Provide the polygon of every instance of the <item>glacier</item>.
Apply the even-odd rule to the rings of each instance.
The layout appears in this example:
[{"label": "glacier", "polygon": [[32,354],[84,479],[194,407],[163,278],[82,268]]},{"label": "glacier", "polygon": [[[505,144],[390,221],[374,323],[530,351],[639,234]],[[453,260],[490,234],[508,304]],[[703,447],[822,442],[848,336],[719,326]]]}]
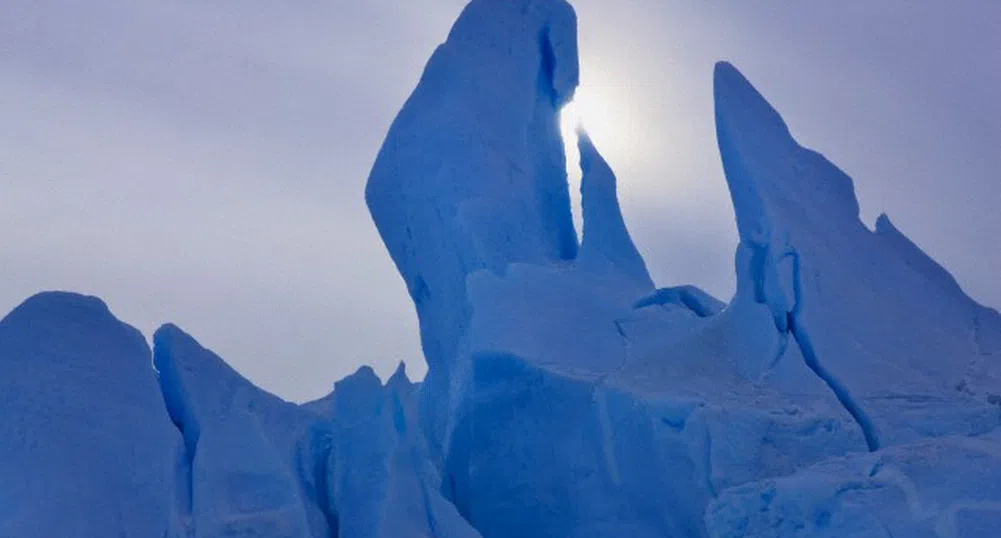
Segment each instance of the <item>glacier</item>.
[{"label": "glacier", "polygon": [[44,292],[28,299],[0,322],[0,536],[495,538],[522,537],[993,537],[1001,519],[1001,314],[967,296],[949,273],[882,215],[870,231],[860,219],[853,181],[824,156],[799,144],[778,112],[733,65],[720,61],[713,70],[716,137],[739,233],[734,259],[738,289],[727,302],[685,283],[658,288],[629,234],[617,197],[617,177],[584,129],[577,132],[583,225],[579,239],[573,222],[559,112],[573,97],[579,78],[575,11],[564,0],[472,0],[465,8],[388,131],[368,179],[364,201],[415,306],[428,373],[419,383],[409,379],[403,365],[383,383],[368,366],[335,383],[330,395],[305,404],[290,403],[257,387],[178,327],[167,323],[152,336],[152,346],[97,298],[66,292]]}]

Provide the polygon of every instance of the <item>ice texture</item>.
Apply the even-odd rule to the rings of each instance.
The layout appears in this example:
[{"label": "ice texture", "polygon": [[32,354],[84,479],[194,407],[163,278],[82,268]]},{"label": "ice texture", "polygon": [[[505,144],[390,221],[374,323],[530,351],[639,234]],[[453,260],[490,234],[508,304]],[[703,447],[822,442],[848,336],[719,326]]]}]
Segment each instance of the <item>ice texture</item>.
[{"label": "ice texture", "polygon": [[181,536],[184,514],[177,478],[183,459],[181,436],[171,423],[150,364],[150,350],[140,331],[119,321],[98,298],[60,292],[46,292],[29,298],[0,321],[0,536],[19,537],[94,536]]},{"label": "ice texture", "polygon": [[811,369],[822,378],[860,425],[871,449],[928,436],[982,434],[998,425],[997,407],[988,401],[991,387],[998,387],[998,363],[980,346],[976,334],[998,316],[966,296],[950,275],[892,226],[884,215],[872,233],[861,222],[851,179],[821,155],[796,144],[782,119],[740,73],[728,64],[720,63],[715,72],[716,123],[720,150],[735,209],[742,250],[748,253],[747,266],[738,266],[738,279],[754,282],[756,300],[769,307],[778,332],[786,334],[798,345]]},{"label": "ice texture", "polygon": [[326,497],[324,456],[329,443],[329,429],[321,419],[299,406],[284,401],[259,389],[177,327],[167,324],[154,334],[154,363],[160,374],[160,382],[170,415],[183,436],[188,465],[186,487],[195,537],[236,536],[286,537],[329,536],[333,522]]},{"label": "ice texture", "polygon": [[618,179],[586,133],[578,132],[583,230],[579,244],[571,215],[558,110],[572,98],[578,79],[575,13],[563,0],[473,0],[466,7],[387,133],[366,187],[366,203],[416,307],[428,373],[423,383],[411,383],[402,365],[384,384],[368,366],[335,383],[333,393],[304,405],[291,404],[258,388],[174,325],[156,331],[152,353],[140,333],[117,320],[97,298],[46,292],[29,299],[0,322],[0,536],[55,536],[392,538],[807,537],[994,537],[1001,522],[1001,316],[967,296],[953,277],[882,215],[871,231],[861,223],[852,180],[820,154],[799,145],[778,113],[731,64],[719,63],[714,72],[715,119],[719,148],[740,234],[734,257],[737,291],[726,303],[689,284],[656,287],[629,232],[616,195]]},{"label": "ice texture", "polygon": [[437,454],[440,438],[444,436],[462,337],[469,325],[470,309],[465,287],[466,276],[482,268],[501,273],[508,264],[516,262],[542,263],[575,258],[578,246],[570,209],[564,149],[559,129],[558,110],[572,98],[578,82],[576,16],[570,5],[561,0],[473,0],[466,6],[447,38],[433,53],[418,84],[393,123],[370,174],[364,195],[377,227],[408,288],[419,315],[422,346],[429,369],[424,385],[423,421],[432,431],[432,448]]},{"label": "ice texture", "polygon": [[384,386],[372,370],[366,367],[337,383],[333,395],[333,442],[329,457],[329,484],[331,498],[338,509],[340,536],[383,538],[479,538],[480,534],[469,525],[439,491],[440,477],[428,457],[423,435],[417,423],[417,389],[409,380],[402,364]]},{"label": "ice texture", "polygon": [[877,538],[897,536],[912,538],[955,538],[996,536],[1001,522],[1001,480],[1001,446],[996,438],[954,437],[925,439],[867,454],[828,460],[790,475],[727,490],[708,508],[706,520],[711,535],[720,538],[734,538],[748,536],[848,538]]}]

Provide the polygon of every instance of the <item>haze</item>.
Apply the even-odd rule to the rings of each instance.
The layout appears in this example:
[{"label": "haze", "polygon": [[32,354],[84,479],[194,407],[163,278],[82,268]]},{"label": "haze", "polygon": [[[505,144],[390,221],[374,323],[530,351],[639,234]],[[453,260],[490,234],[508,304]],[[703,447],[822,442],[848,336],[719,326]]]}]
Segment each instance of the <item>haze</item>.
[{"label": "haze", "polygon": [[[295,401],[322,396],[340,378],[367,362],[384,376],[405,359],[416,378],[424,373],[412,305],[363,205],[363,185],[387,127],[415,84],[425,62],[464,5],[463,0],[346,2],[235,0],[210,2],[7,0],[0,5],[0,306],[4,313],[38,290],[65,289],[101,296],[118,316],[149,334],[164,321],[180,325],[262,387]],[[904,1],[817,3],[680,2],[578,0],[582,73],[581,116],[596,143],[617,171],[625,217],[658,285],[696,284],[725,300],[732,294],[735,224],[714,140],[711,82],[713,62],[723,58],[736,64],[783,114],[800,143],[823,153],[854,178],[867,224],[886,211],[900,228],[953,273],[967,292],[988,306],[1001,307],[1001,213],[1001,12],[992,0],[919,4]]]}]

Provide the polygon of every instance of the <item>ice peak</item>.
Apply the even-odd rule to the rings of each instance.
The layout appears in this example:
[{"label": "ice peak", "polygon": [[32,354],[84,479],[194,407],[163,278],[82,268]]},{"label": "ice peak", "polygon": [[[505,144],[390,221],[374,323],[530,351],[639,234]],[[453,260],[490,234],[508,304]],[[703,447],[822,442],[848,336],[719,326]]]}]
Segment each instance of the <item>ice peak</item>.
[{"label": "ice peak", "polygon": [[[154,365],[162,372],[177,370],[180,375],[192,378],[186,382],[203,386],[236,383],[251,384],[247,380],[220,357],[200,344],[196,339],[174,324],[168,323],[160,327],[154,334]],[[201,375],[191,375],[197,371]]]},{"label": "ice peak", "polygon": [[761,241],[763,237],[773,237],[805,224],[818,228],[858,226],[859,208],[851,178],[819,153],[802,147],[794,139],[781,116],[738,70],[729,63],[719,62],[714,71],[714,95],[717,138],[726,178],[734,205],[741,240]]},{"label": "ice peak", "polygon": [[[512,263],[552,264],[576,258],[578,245],[571,212],[563,143],[559,128],[559,108],[571,99],[578,81],[576,14],[564,0],[474,0],[467,5],[444,43],[435,51],[414,91],[391,126],[368,179],[365,196],[372,218],[416,305],[428,375],[422,390],[428,400],[446,399],[454,384],[450,381],[470,319],[466,276],[483,269],[501,274]],[[438,430],[431,435],[433,442],[444,433]],[[436,409],[447,409],[443,401]]]},{"label": "ice peak", "polygon": [[154,334],[154,372],[145,340],[96,298],[54,291],[33,296],[0,322],[0,534],[7,536],[190,536],[522,538],[625,536],[995,536],[1001,500],[1001,395],[1001,314],[970,301],[951,277],[881,215],[873,233],[860,223],[851,180],[824,157],[797,144],[779,114],[732,64],[716,64],[714,79],[719,147],[738,222],[737,294],[727,306],[692,285],[656,289],[622,219],[615,175],[583,128],[578,130],[584,231],[581,246],[573,229],[558,114],[578,84],[574,10],[563,0],[471,0],[387,134],[365,190],[372,217],[415,303],[429,375],[411,384],[403,362],[385,384],[368,365],[337,383],[331,395],[298,407],[258,389],[178,327],[167,323]]},{"label": "ice peak", "polygon": [[0,533],[9,536],[101,536],[118,535],[149,536],[182,535],[170,532],[174,503],[174,464],[181,441],[170,422],[158,390],[147,343],[139,331],[118,320],[100,299],[67,292],[44,292],[27,299],[0,322],[0,484]]},{"label": "ice peak", "polygon": [[[582,173],[586,174],[595,167],[611,170],[607,163],[597,150],[588,132],[581,124],[575,127],[575,132],[578,142],[578,148],[580,155],[580,165]],[[613,175],[612,180],[613,184],[615,179]]]},{"label": "ice peak", "polygon": [[47,324],[59,323],[85,322],[92,325],[97,322],[114,323],[120,323],[102,300],[96,297],[71,292],[59,291],[45,291],[34,295],[25,300],[4,318],[3,323],[27,323],[33,325],[40,322]]},{"label": "ice peak", "polygon": [[404,361],[400,361],[397,368],[389,379],[386,384],[388,387],[401,386],[409,386],[411,383],[406,371],[406,364]]},{"label": "ice peak", "polygon": [[367,417],[376,412],[381,403],[383,395],[383,387],[380,380],[371,367],[363,366],[353,374],[335,383],[333,395],[333,406],[335,415],[345,422],[349,423],[362,417]]},{"label": "ice peak", "polygon": [[462,43],[469,53],[492,58],[491,68],[521,70],[529,65],[522,62],[518,54],[509,54],[513,50],[522,53],[521,47],[528,46],[534,48],[532,52],[540,54],[540,74],[554,106],[558,108],[572,99],[579,80],[579,70],[577,48],[577,19],[573,7],[565,0],[473,0],[466,7],[453,27],[448,37],[449,43]]},{"label": "ice peak", "polygon": [[578,258],[578,265],[590,269],[599,269],[601,265],[610,265],[619,273],[634,281],[643,288],[652,290],[654,286],[641,255],[636,248],[629,234],[619,206],[616,189],[616,177],[583,128],[578,131],[578,143],[582,173],[581,186],[583,221],[582,244]]},{"label": "ice peak", "polygon": [[[13,355],[13,349],[30,349],[32,353],[24,355],[34,361],[47,356],[66,364],[77,364],[87,368],[100,366],[93,364],[83,364],[98,360],[122,366],[148,367],[149,347],[145,339],[138,330],[116,318],[104,302],[96,297],[61,291],[47,291],[35,295],[27,299],[0,321],[0,345],[9,346]],[[146,363],[130,364],[136,357],[146,357]]]},{"label": "ice peak", "polygon": [[713,80],[714,98],[717,109],[717,122],[721,113],[725,117],[739,116],[743,128],[751,127],[761,130],[771,130],[773,135],[782,134],[789,136],[789,131],[784,121],[778,112],[737,68],[728,62],[723,61],[715,63]]}]

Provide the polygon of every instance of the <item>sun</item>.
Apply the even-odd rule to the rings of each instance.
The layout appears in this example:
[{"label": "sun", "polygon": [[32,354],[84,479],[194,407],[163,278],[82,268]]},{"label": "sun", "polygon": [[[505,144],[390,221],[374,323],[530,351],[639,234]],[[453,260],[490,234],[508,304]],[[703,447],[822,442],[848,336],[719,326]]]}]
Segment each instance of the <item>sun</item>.
[{"label": "sun", "polygon": [[564,106],[560,114],[561,132],[568,150],[576,151],[576,133],[577,129],[585,129],[592,137],[596,133],[610,130],[608,111],[607,107],[601,106],[601,101],[594,92],[582,86],[576,92],[573,100]]},{"label": "sun", "polygon": [[608,99],[589,87],[580,86],[577,91],[573,100],[565,105],[560,112],[560,128],[566,155],[566,166],[571,208],[576,229],[580,232],[583,224],[581,211],[580,184],[582,174],[579,166],[578,131],[584,129],[601,153],[606,156],[608,151],[614,151],[615,147],[607,143],[618,135],[613,101]]},{"label": "sun", "polygon": [[608,161],[616,161],[627,159],[637,133],[629,133],[628,104],[625,99],[620,99],[613,85],[580,85],[573,100],[563,107],[560,114],[561,131],[567,153],[568,172],[579,175],[576,130],[581,129],[587,132],[596,147]]},{"label": "sun", "polygon": [[593,99],[588,98],[585,93],[579,88],[575,95],[574,99],[565,105],[560,112],[560,127],[567,158],[567,170],[572,179],[579,178],[580,172],[578,166],[579,154],[577,146],[578,140],[577,134],[578,130],[583,130],[591,134],[594,120],[600,112],[600,107],[593,104]]},{"label": "sun", "polygon": [[650,151],[644,143],[641,116],[629,87],[621,84],[601,83],[606,81],[602,79],[578,87],[573,100],[565,105],[560,112],[560,128],[566,154],[566,165],[573,216],[578,230],[582,227],[580,208],[580,171],[577,130],[585,130],[595,147],[615,170],[618,164],[625,170],[638,158],[637,152]]},{"label": "sun", "polygon": [[565,105],[560,112],[560,123],[561,133],[565,142],[569,142],[575,139],[575,131],[582,126],[582,118],[576,98]]}]

